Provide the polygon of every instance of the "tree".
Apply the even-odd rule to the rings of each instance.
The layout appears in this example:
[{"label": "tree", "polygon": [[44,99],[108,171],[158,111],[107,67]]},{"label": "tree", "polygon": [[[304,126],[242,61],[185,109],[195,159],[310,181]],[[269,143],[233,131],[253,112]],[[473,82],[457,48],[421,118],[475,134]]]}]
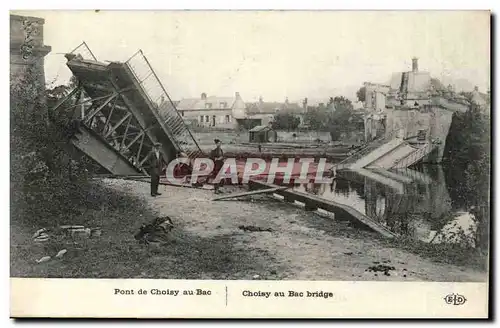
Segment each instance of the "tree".
[{"label": "tree", "polygon": [[274,117],[273,128],[276,129],[280,129],[289,131],[295,129],[299,126],[300,122],[300,118],[290,113],[286,112],[281,112],[283,113],[277,113]]},{"label": "tree", "polygon": [[357,99],[362,102],[365,102],[366,100],[366,87],[362,86],[356,93]]},{"label": "tree", "polygon": [[332,140],[339,140],[341,134],[347,132],[351,130],[351,123],[353,112],[353,107],[352,102],[348,99],[342,96],[333,98],[333,103],[335,110],[329,116],[327,122],[327,127],[330,132]]},{"label": "tree", "polygon": [[349,112],[353,110],[353,106],[351,100],[348,99],[342,96],[338,96],[340,97],[335,97],[333,100],[334,108],[335,106],[335,111],[343,110]]},{"label": "tree", "polygon": [[326,126],[326,124],[328,120],[328,113],[324,108],[320,108],[318,107],[316,108],[312,108],[306,112],[304,119],[307,125],[312,129],[318,131],[324,130]]},{"label": "tree", "polygon": [[471,206],[475,207],[475,217],[478,224],[478,234],[476,240],[479,247],[484,250],[488,249],[490,208],[490,179],[491,165],[490,161],[491,137],[491,119],[482,113],[476,104],[471,103],[468,111],[464,113],[457,112],[453,114],[450,130],[446,139],[443,161],[449,169],[447,173],[447,185],[450,186],[449,193],[456,202],[455,206],[467,209]]}]

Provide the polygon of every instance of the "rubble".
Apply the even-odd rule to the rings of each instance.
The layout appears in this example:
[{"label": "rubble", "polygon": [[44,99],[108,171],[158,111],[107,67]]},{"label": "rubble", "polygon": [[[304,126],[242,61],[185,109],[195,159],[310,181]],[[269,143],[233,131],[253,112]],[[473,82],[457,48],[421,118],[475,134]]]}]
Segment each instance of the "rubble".
[{"label": "rubble", "polygon": [[[53,249],[55,245],[62,246],[59,244],[76,244],[80,241],[98,237],[102,235],[102,231],[100,227],[89,228],[82,225],[62,225],[55,228],[43,228],[36,231],[32,236],[32,241],[37,244],[46,244],[50,242],[49,248]],[[59,251],[54,257],[55,258],[60,259],[69,251],[65,248]],[[50,261],[53,258],[50,256],[44,256],[36,261],[36,263],[42,263]]]},{"label": "rubble", "polygon": [[263,228],[255,226],[250,225],[248,226],[240,225],[238,228],[241,230],[245,231],[254,232],[261,232],[265,231],[269,232],[273,232],[274,231],[270,228]]},{"label": "rubble", "polygon": [[61,258],[67,251],[68,250],[64,249],[60,251],[59,251],[55,257],[57,258]]},{"label": "rubble", "polygon": [[49,261],[51,258],[50,256],[45,256],[36,261],[37,263],[41,263]]},{"label": "rubble", "polygon": [[148,245],[151,244],[160,244],[167,241],[168,236],[171,231],[174,227],[173,221],[170,217],[166,216],[167,217],[159,217],[155,218],[152,222],[148,224],[144,224],[139,228],[139,232],[134,235],[134,237],[140,243]]},{"label": "rubble", "polygon": [[374,272],[375,277],[376,276],[379,275],[376,273],[381,272],[386,276],[390,276],[392,274],[388,271],[395,270],[397,269],[393,266],[390,266],[382,264],[378,264],[380,262],[373,262],[377,264],[377,265],[373,266],[371,266],[367,269],[364,271],[369,272]]}]

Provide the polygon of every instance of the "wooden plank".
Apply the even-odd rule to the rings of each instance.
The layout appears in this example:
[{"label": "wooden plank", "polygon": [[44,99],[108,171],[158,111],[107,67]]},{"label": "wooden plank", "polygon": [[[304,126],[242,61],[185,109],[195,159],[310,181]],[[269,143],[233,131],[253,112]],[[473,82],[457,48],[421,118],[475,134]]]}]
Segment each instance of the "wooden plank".
[{"label": "wooden plank", "polygon": [[235,198],[241,197],[258,194],[269,193],[284,190],[289,188],[287,187],[272,187],[274,188],[267,189],[263,189],[252,191],[240,193],[237,193],[219,197],[212,199],[214,201],[219,201],[219,200]]},{"label": "wooden plank", "polygon": [[[191,188],[195,189],[210,190],[214,190],[213,186],[209,185],[196,186],[191,184],[183,184],[164,182],[160,181],[159,184],[160,185],[176,187]],[[149,177],[133,177],[131,178],[122,178],[120,179],[127,180],[132,180],[140,182],[150,183],[151,181]]]},{"label": "wooden plank", "polygon": [[[285,197],[299,201],[311,205],[330,212],[337,213],[342,212],[348,214],[351,218],[355,219],[387,238],[393,238],[399,236],[362,213],[358,211],[350,206],[342,204],[313,195],[291,190],[279,190],[277,193]],[[267,188],[278,187],[277,185],[251,179],[248,184]]]}]

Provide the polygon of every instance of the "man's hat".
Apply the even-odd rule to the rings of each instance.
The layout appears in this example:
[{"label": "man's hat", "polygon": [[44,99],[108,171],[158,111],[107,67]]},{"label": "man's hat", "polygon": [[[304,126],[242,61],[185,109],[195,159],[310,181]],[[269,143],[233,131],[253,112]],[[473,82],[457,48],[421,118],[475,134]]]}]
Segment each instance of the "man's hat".
[{"label": "man's hat", "polygon": [[214,139],[214,143],[218,143],[221,141],[218,139]]},{"label": "man's hat", "polygon": [[154,142],[154,144],[152,145],[157,146],[161,146],[161,143],[159,142]]}]

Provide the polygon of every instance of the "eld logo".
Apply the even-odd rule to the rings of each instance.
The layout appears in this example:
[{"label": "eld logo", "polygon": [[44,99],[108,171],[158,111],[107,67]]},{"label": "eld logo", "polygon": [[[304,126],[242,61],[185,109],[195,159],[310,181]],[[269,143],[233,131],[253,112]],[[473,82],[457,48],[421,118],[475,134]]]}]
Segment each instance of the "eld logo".
[{"label": "eld logo", "polygon": [[444,299],[447,304],[452,305],[463,305],[467,300],[464,296],[457,294],[450,294],[446,296],[445,295]]}]

